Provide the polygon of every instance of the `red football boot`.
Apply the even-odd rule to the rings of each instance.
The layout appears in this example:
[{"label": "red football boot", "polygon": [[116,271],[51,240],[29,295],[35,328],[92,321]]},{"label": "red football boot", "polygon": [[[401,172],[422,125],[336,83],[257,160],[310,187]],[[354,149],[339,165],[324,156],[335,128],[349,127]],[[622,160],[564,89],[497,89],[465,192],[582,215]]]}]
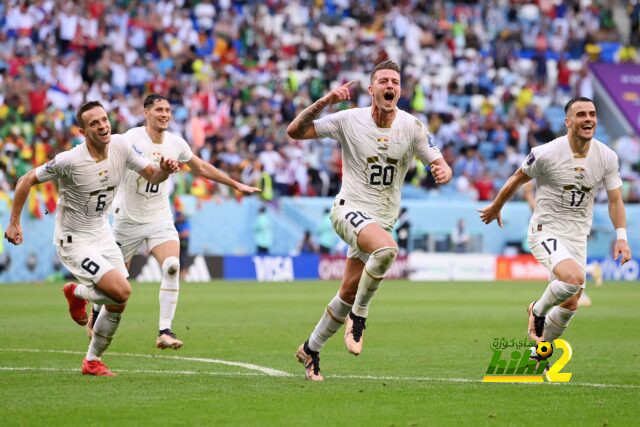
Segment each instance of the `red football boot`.
[{"label": "red football boot", "polygon": [[75,296],[74,291],[77,285],[77,284],[71,282],[64,284],[63,291],[65,296],[68,302],[69,306],[69,312],[73,320],[78,324],[82,326],[86,325],[88,321],[86,310],[87,301],[79,298]]},{"label": "red football boot", "polygon": [[113,377],[117,375],[108,369],[109,368],[100,360],[89,361],[85,358],[83,361],[82,370],[82,374],[85,375],[104,376]]}]

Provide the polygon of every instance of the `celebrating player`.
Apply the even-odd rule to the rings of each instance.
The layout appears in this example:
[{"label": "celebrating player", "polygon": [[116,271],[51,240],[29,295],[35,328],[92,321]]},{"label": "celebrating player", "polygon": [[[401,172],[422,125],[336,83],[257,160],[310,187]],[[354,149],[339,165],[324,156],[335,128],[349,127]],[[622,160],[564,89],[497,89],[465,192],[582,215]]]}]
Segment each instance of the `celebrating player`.
[{"label": "celebrating player", "polygon": [[[183,344],[171,330],[178,299],[180,271],[179,257],[180,253],[179,237],[175,227],[169,201],[169,187],[163,183],[153,183],[134,173],[126,172],[122,186],[114,203],[114,235],[128,268],[132,257],[144,242],[161,267],[162,272],[159,295],[160,314],[159,319],[159,332],[156,341],[157,348],[180,348]],[[180,162],[186,162],[194,174],[229,186],[244,193],[253,193],[261,190],[237,182],[218,169],[194,155],[186,141],[179,136],[167,131],[172,116],[169,102],[162,95],[152,94],[145,98],[144,103],[145,125],[131,129],[123,135],[136,151],[156,165],[163,157],[176,159]],[[92,319],[99,308],[94,306],[92,315]]]},{"label": "celebrating player", "polygon": [[396,107],[401,91],[400,70],[397,64],[386,60],[375,67],[370,77],[369,93],[372,100],[372,107],[349,109],[315,120],[326,106],[348,100],[354,80],[333,90],[299,114],[288,127],[289,136],[296,139],[333,138],[341,143],[343,158],[343,179],[341,191],[336,197],[331,212],[332,225],[339,236],[349,245],[344,276],[338,294],[331,300],[308,340],[299,347],[295,357],[305,366],[307,380],[323,381],[319,363],[319,352],[327,340],[346,322],[344,339],[348,351],[357,356],[362,351],[363,337],[370,301],[397,256],[398,248],[390,233],[399,213],[402,183],[415,154],[426,164],[430,164],[432,173],[437,183],[446,183],[451,179],[452,171],[442,157],[425,125],[414,117]]},{"label": "celebrating player", "polygon": [[75,115],[81,132],[85,137],[85,142],[71,150],[58,154],[53,160],[29,172],[18,180],[9,224],[5,236],[12,244],[22,244],[23,236],[20,221],[20,214],[30,189],[33,185],[54,179],[58,179],[59,196],[54,235],[54,244],[61,262],[78,279],[79,283],[68,283],[63,288],[71,316],[76,323],[83,325],[87,324],[86,301],[104,305],[95,322],[92,339],[82,366],[82,374],[102,376],[115,376],[100,359],[109,346],[116,331],[131,290],[122,255],[116,244],[107,220],[107,213],[126,169],[130,169],[154,185],[158,185],[178,169],[178,163],[173,160],[160,159],[158,168],[136,153],[122,135],[111,135],[111,127],[105,110],[99,102],[93,101],[82,105]]},{"label": "celebrating player", "polygon": [[535,178],[537,187],[535,198],[535,208],[528,230],[528,243],[535,258],[549,270],[551,281],[540,298],[529,305],[528,333],[531,340],[551,342],[562,334],[568,326],[578,307],[578,302],[585,285],[587,240],[593,217],[594,194],[602,184],[608,195],[609,214],[617,235],[613,251],[614,259],[620,256],[623,264],[632,258],[626,235],[626,217],[620,189],[622,185],[618,169],[618,158],[614,151],[601,142],[593,138],[597,123],[596,105],[588,98],[581,97],[570,100],[565,106],[567,134],[541,146],[533,148],[521,167],[510,177],[491,204],[479,211],[481,220],[488,225],[495,219],[502,226],[500,211],[503,205],[521,185]]}]

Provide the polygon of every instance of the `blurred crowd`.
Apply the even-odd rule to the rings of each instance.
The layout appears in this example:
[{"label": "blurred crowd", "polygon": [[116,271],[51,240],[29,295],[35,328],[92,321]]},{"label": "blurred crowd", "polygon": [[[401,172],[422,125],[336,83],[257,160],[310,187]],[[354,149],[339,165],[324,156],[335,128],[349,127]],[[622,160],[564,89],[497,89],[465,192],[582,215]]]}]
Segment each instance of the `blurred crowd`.
[{"label": "blurred crowd", "polygon": [[[120,0],[43,0],[0,2],[0,198],[5,197],[20,176],[58,153],[83,141],[74,122],[74,111],[84,100],[101,100],[109,112],[115,134],[143,122],[142,98],[151,91],[165,95],[173,106],[171,130],[184,136],[198,155],[245,183],[263,187],[262,197],[334,195],[339,189],[341,176],[341,149],[331,140],[292,141],[286,134],[286,127],[295,115],[333,87],[353,78],[358,81],[351,104],[339,108],[370,105],[367,89],[370,69],[380,60],[393,59],[402,66],[403,90],[399,105],[428,124],[447,161],[453,166],[455,178],[446,188],[437,189],[424,164],[414,163],[406,181],[418,196],[446,193],[448,197],[489,200],[519,164],[531,147],[548,141],[565,131],[553,118],[571,96],[594,96],[594,87],[588,68],[589,61],[637,62],[636,49],[640,43],[640,5],[636,3],[546,0],[421,1],[275,0],[258,1]],[[640,141],[636,135],[607,142],[620,152],[627,202],[640,201]],[[182,172],[175,180],[175,194],[192,194],[200,198],[236,196],[226,189]],[[32,196],[46,205],[56,188],[50,188]],[[623,12],[624,27],[614,19]]]}]

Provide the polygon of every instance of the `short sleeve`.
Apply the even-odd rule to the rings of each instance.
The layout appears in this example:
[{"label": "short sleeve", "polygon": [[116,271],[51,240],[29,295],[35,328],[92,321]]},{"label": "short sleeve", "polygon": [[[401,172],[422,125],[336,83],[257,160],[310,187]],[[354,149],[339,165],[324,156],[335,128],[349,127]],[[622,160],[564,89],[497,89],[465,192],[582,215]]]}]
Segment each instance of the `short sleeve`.
[{"label": "short sleeve", "polygon": [[189,145],[183,138],[179,138],[180,150],[177,161],[182,163],[187,162],[191,160],[193,156],[193,153]]},{"label": "short sleeve", "polygon": [[56,155],[53,159],[46,163],[36,168],[36,177],[40,182],[44,182],[53,180],[58,179],[62,177],[66,174],[70,153],[68,152],[63,152]]},{"label": "short sleeve", "polygon": [[416,119],[417,128],[415,130],[415,135],[412,139],[413,143],[413,151],[423,164],[430,164],[443,156],[436,144],[432,134],[430,133],[425,125]]},{"label": "short sleeve", "polygon": [[620,177],[618,157],[616,153],[611,150],[606,157],[604,184],[605,189],[608,191],[622,186],[622,181]]},{"label": "short sleeve", "polygon": [[126,138],[123,139],[124,145],[126,164],[127,168],[132,170],[136,172],[140,171],[150,164],[149,160],[142,156],[142,152],[138,151]]},{"label": "short sleeve", "polygon": [[342,141],[343,139],[343,121],[349,110],[334,113],[313,121],[316,132],[320,138],[330,138]]},{"label": "short sleeve", "polygon": [[531,151],[524,160],[521,166],[522,171],[530,178],[535,178],[543,174],[543,162],[540,158],[540,152],[534,148]]}]

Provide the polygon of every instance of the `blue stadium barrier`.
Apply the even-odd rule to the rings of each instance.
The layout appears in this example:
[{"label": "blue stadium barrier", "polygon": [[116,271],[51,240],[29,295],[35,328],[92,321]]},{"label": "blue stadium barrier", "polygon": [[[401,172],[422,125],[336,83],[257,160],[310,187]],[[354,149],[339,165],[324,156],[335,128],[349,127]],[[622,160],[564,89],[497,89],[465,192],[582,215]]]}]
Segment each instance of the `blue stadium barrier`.
[{"label": "blue stadium barrier", "polygon": [[[510,202],[504,207],[502,215],[504,227],[499,229],[495,223],[487,226],[479,220],[475,209],[486,206],[486,202],[453,199],[444,186],[439,193],[429,193],[427,199],[405,199],[402,206],[407,207],[413,235],[428,235],[439,241],[446,239],[460,218],[465,221],[467,231],[478,244],[477,251],[499,254],[503,252],[507,244],[516,245],[525,238],[531,212],[525,202]],[[255,251],[252,228],[258,209],[263,203],[256,197],[248,197],[239,202],[234,200],[217,203],[212,201],[202,203],[190,217],[191,229],[190,253],[205,255],[252,255]],[[9,270],[0,274],[0,283],[44,280],[55,274],[54,264],[58,261],[52,241],[54,218],[50,214],[37,221],[25,214],[22,221],[26,242],[18,247],[5,242],[5,252],[12,258]],[[306,228],[314,233],[324,214],[324,210],[332,205],[333,198],[282,198],[275,204],[268,205],[268,214],[272,221],[274,243],[270,254],[287,257],[294,254]],[[615,236],[609,218],[606,204],[596,204],[593,225],[588,247],[590,257],[606,257],[610,253],[612,241]],[[627,205],[626,209],[628,234],[633,253],[640,251],[640,205]],[[240,269],[251,267],[255,273],[255,264],[250,256],[241,261],[235,261]],[[33,271],[26,267],[29,254],[34,254],[37,258]],[[0,212],[0,220],[5,228],[8,223],[8,212]],[[438,245],[435,250],[443,250]]]}]

